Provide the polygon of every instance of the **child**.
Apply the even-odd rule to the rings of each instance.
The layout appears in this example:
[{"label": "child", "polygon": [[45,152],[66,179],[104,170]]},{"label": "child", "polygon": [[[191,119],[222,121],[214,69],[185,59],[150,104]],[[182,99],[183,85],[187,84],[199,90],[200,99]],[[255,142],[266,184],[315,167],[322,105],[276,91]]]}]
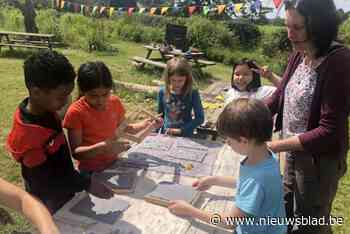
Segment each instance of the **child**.
[{"label": "child", "polygon": [[[198,91],[192,89],[192,70],[190,65],[185,58],[180,58],[176,57],[168,61],[163,77],[165,84],[165,88],[161,88],[158,95],[158,113],[162,114],[164,119],[164,126],[162,127],[162,131],[168,134],[173,135],[190,137],[193,133],[194,129],[203,123],[204,119],[204,113],[199,93]],[[192,118],[192,109],[194,113],[194,118]]]},{"label": "child", "polygon": [[65,104],[69,95],[72,91],[74,87],[75,72],[73,67],[64,55],[54,51],[41,51],[27,58],[24,64],[24,69],[25,83],[30,96],[22,101],[16,111],[14,117],[13,126],[7,140],[7,147],[16,161],[21,164],[22,174],[25,183],[25,187],[28,192],[37,197],[45,204],[51,213],[55,212],[74,196],[74,192],[79,192],[85,189],[97,196],[104,198],[108,198],[112,196],[112,192],[103,185],[99,183],[84,177],[75,170],[71,159],[68,146],[62,130],[61,122],[57,116],[56,111],[62,108]]},{"label": "child", "polygon": [[[268,149],[265,142],[270,140],[272,135],[272,119],[271,114],[265,105],[261,101],[254,99],[236,99],[225,107],[223,111],[220,115],[217,122],[217,128],[220,134],[224,136],[228,145],[235,151],[246,156],[241,162],[234,207],[229,213],[220,213],[222,225],[227,225],[224,218],[229,217],[243,218],[246,217],[255,218],[255,222],[259,222],[259,218],[269,217],[274,219],[279,218],[281,224],[281,218],[285,218],[285,212],[283,202],[282,182],[279,172],[279,166],[274,154]],[[213,214],[193,207],[182,201],[173,201],[169,206],[169,210],[175,214],[187,216],[200,219],[208,223]],[[260,225],[238,224],[236,228],[237,233],[252,233],[281,234],[286,232],[286,226],[282,225],[269,225],[267,219],[265,225]],[[222,176],[208,176],[200,179],[192,184],[200,190],[209,189],[212,185],[223,186],[233,189],[234,183],[234,178]],[[263,220],[260,224],[264,224]]]},{"label": "child", "polygon": [[242,59],[239,63],[234,64],[231,79],[231,87],[225,95],[225,104],[229,103],[233,100],[239,98],[249,98],[264,99],[272,95],[276,89],[276,87],[270,86],[261,86],[260,74],[265,75],[269,74],[268,78],[274,76],[268,72],[266,68],[259,68],[252,60]]},{"label": "child", "polygon": [[[92,172],[103,170],[109,166],[117,159],[119,154],[129,148],[129,143],[121,141],[116,141],[116,130],[124,120],[125,114],[125,110],[119,98],[111,94],[111,92],[114,86],[111,74],[109,70],[105,64],[101,62],[89,62],[81,65],[78,71],[78,86],[81,97],[70,106],[64,119],[63,126],[67,129],[70,143],[73,155],[79,162],[78,166],[80,171],[87,175],[91,175]],[[153,124],[155,128],[158,123],[147,119],[147,120],[134,124],[129,124],[125,130],[130,133],[135,133]],[[158,120],[160,124],[162,120]]]},{"label": "child", "polygon": [[38,230],[42,234],[58,234],[59,231],[53,220],[51,215],[44,205],[36,199],[18,187],[0,178],[0,204],[8,207],[24,214],[27,218]]}]

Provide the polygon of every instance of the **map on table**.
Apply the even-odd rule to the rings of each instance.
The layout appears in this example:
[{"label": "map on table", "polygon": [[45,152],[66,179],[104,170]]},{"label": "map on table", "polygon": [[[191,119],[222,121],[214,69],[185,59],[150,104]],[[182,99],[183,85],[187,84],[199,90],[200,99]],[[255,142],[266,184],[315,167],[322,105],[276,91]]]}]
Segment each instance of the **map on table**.
[{"label": "map on table", "polygon": [[111,225],[115,223],[121,215],[123,211],[125,211],[129,206],[129,202],[120,199],[115,196],[109,199],[101,199],[89,194],[87,194],[76,204],[70,210],[72,213],[90,218],[98,222],[106,223]]},{"label": "map on table", "polygon": [[[129,167],[144,168],[170,174],[179,174],[187,176],[199,176],[212,175],[214,163],[215,163],[218,153],[222,146],[221,144],[202,141],[189,138],[177,137],[173,137],[159,134],[146,137],[143,142],[131,148],[127,153],[127,159],[123,159],[117,160],[116,165],[120,167],[124,166]],[[188,165],[192,167],[189,169]]]}]

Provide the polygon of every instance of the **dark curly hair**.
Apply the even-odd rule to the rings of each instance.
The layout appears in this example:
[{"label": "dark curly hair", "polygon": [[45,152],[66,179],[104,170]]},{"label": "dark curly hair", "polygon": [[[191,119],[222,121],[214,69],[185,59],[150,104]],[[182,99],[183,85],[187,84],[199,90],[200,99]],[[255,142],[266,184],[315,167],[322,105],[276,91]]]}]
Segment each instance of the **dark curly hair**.
[{"label": "dark curly hair", "polygon": [[76,75],[74,68],[67,58],[62,54],[58,52],[49,50],[42,50],[27,58],[24,63],[24,70],[25,84],[28,89],[30,89],[33,87],[37,87],[43,89],[54,89],[61,85],[65,85],[73,83]]}]

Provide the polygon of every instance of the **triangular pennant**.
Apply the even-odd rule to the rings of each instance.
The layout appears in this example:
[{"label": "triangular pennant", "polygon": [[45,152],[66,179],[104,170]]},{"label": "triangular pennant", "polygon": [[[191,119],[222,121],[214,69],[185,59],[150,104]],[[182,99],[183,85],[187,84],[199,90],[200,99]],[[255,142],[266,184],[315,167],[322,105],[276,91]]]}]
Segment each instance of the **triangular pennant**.
[{"label": "triangular pennant", "polygon": [[61,3],[60,8],[63,9],[64,9],[65,3],[65,1],[61,1]]},{"label": "triangular pennant", "polygon": [[95,16],[97,16],[98,8],[98,6],[94,6],[92,11],[92,15]]},{"label": "triangular pennant", "polygon": [[61,4],[61,0],[56,0],[56,7],[55,5],[56,9],[59,9]]},{"label": "triangular pennant", "polygon": [[180,8],[176,6],[174,6],[173,8],[172,6],[171,13],[172,15],[176,15],[180,10]]},{"label": "triangular pennant", "polygon": [[66,2],[65,7],[66,10],[71,12],[72,10],[72,3],[70,2]]},{"label": "triangular pennant", "polygon": [[225,11],[226,5],[219,5],[217,6],[218,12],[219,16],[221,14]]},{"label": "triangular pennant", "polygon": [[146,8],[140,8],[139,11],[140,14],[144,13],[146,10]]},{"label": "triangular pennant", "polygon": [[102,6],[104,7],[101,7],[100,11],[100,15],[101,15],[106,11],[106,7]]},{"label": "triangular pennant", "polygon": [[112,17],[114,13],[114,7],[110,7],[109,12],[109,17]]},{"label": "triangular pennant", "polygon": [[80,4],[76,3],[74,3],[74,11],[75,13],[79,13],[81,9]]},{"label": "triangular pennant", "polygon": [[203,13],[204,15],[208,15],[210,9],[209,6],[204,6],[203,9]]},{"label": "triangular pennant", "polygon": [[239,3],[234,5],[235,7],[235,12],[240,13],[242,8],[244,4],[243,3]]},{"label": "triangular pennant", "polygon": [[281,0],[273,0],[275,7],[275,8],[279,8],[281,4],[283,1]]},{"label": "triangular pennant", "polygon": [[165,15],[167,12],[169,8],[170,7],[162,7],[161,10],[161,15]]},{"label": "triangular pennant", "polygon": [[154,7],[150,9],[150,15],[152,16],[156,13],[157,9],[158,8],[154,8]]},{"label": "triangular pennant", "polygon": [[193,16],[191,15],[196,11],[197,7],[195,6],[191,6],[187,8],[189,9],[188,10],[189,16]]},{"label": "triangular pennant", "polygon": [[128,8],[128,16],[132,16],[132,14],[135,8]]}]

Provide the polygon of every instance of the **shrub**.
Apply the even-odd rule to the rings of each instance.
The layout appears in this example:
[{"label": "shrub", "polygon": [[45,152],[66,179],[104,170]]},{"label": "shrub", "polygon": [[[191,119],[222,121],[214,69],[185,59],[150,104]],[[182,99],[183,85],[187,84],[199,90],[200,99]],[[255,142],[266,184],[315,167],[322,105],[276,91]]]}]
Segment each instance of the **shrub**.
[{"label": "shrub", "polygon": [[245,48],[249,48],[256,47],[258,44],[260,40],[261,36],[261,34],[257,26],[251,23],[243,21],[231,21],[227,23],[228,28],[232,31],[233,35],[238,38],[241,46]]},{"label": "shrub", "polygon": [[292,47],[290,41],[289,41],[286,29],[283,27],[275,27],[273,31],[272,29],[269,33],[265,33],[265,34],[262,40],[262,53],[267,56],[269,57],[273,57],[277,53],[282,53],[286,52],[291,51]]},{"label": "shrub", "polygon": [[61,40],[61,36],[59,28],[59,20],[57,11],[52,9],[47,9],[49,10],[43,10],[37,11],[37,13],[36,22],[40,33],[50,34],[54,34],[56,38],[56,40]]},{"label": "shrub", "polygon": [[188,28],[188,38],[190,45],[197,47],[205,51],[212,47],[217,47],[232,48],[236,44],[236,40],[234,38],[232,34],[222,22],[217,22],[213,21],[197,16],[192,16],[188,21],[186,25]]},{"label": "shrub", "polygon": [[5,30],[12,31],[16,31],[23,32],[24,30],[24,21],[22,13],[17,9],[12,8],[8,7],[5,7],[0,10],[2,16],[0,18],[0,22],[1,28],[3,28]]},{"label": "shrub", "polygon": [[340,27],[339,34],[340,39],[344,41],[346,44],[350,45],[350,18],[348,18],[345,22],[344,21]]}]

